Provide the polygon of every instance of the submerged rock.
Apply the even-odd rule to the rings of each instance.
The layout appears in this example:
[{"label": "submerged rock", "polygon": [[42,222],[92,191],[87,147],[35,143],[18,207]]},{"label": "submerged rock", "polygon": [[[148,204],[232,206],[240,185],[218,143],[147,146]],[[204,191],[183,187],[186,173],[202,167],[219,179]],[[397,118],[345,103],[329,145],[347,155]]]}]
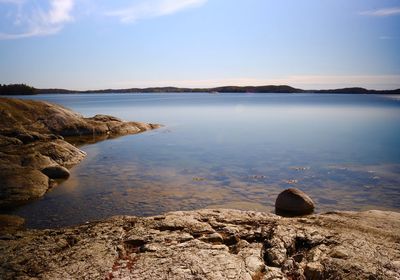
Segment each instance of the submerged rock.
[{"label": "submerged rock", "polygon": [[0,98],[0,208],[14,206],[19,203],[27,201],[44,195],[53,184],[49,184],[49,179],[67,178],[69,174],[68,168],[78,164],[87,154],[65,140],[62,136],[91,136],[91,142],[95,142],[96,136],[101,136],[101,140],[112,137],[136,133],[159,127],[159,125],[133,122],[126,122],[114,117],[102,115],[98,115],[92,118],[86,118],[61,106],[45,102],[26,100],[21,100],[14,98]]},{"label": "submerged rock", "polygon": [[315,207],[314,203],[310,197],[302,191],[295,188],[289,188],[280,193],[277,198],[275,204],[276,213],[280,215],[286,216],[296,216],[309,214],[313,212]]},{"label": "submerged rock", "polygon": [[[137,279],[143,280],[162,279],[247,279],[383,279],[394,280],[400,278],[399,261],[400,213],[378,211],[356,212],[341,212],[288,219],[267,213],[232,210],[212,210],[208,209],[190,212],[175,212],[148,218],[121,216],[69,228],[57,229],[19,231],[15,234],[18,238],[4,240],[0,238],[0,275],[5,279]],[[344,251],[346,258],[333,257],[338,250]]]}]

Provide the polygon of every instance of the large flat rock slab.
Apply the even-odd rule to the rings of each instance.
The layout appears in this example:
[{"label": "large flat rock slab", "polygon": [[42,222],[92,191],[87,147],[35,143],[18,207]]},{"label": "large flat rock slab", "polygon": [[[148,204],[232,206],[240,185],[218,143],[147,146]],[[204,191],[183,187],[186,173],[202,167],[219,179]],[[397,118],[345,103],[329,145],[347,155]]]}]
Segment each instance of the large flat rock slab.
[{"label": "large flat rock slab", "polygon": [[298,218],[284,218],[268,213],[233,210],[207,210],[187,212],[175,212],[149,218],[122,216],[74,227],[60,229],[19,231],[12,235],[5,235],[0,238],[0,274],[4,279],[247,279],[251,280],[260,279],[400,279],[400,213],[378,211],[356,212],[340,212],[314,215]]}]

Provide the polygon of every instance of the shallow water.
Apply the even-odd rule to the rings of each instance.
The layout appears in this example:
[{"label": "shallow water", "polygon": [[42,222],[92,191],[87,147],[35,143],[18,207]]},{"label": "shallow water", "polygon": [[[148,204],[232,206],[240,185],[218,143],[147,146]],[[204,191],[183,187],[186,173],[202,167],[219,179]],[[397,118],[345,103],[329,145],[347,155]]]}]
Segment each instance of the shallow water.
[{"label": "shallow water", "polygon": [[379,209],[400,210],[400,99],[389,96],[356,95],[276,94],[151,94],[100,94],[44,95],[23,97],[59,103],[89,117],[99,113],[112,115],[128,120],[162,123],[164,128],[136,135],[127,136],[80,147],[89,154],[81,164],[73,168],[71,177],[52,190],[43,198],[17,209],[12,213],[25,217],[28,226],[37,228],[70,225],[121,214],[147,216],[175,210],[188,210],[209,207],[219,207],[273,211],[274,200],[279,192],[288,187],[297,187],[308,193],[318,205],[316,211]]}]

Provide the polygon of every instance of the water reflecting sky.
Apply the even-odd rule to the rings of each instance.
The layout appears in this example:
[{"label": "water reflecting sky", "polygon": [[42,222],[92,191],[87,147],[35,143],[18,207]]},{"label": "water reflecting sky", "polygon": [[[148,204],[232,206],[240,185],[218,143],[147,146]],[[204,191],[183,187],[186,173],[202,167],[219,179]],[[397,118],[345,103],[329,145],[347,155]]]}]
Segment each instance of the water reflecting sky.
[{"label": "water reflecting sky", "polygon": [[140,215],[151,215],[174,210],[185,210],[209,207],[223,207],[272,211],[276,195],[285,188],[295,186],[309,193],[317,204],[317,211],[335,210],[388,209],[400,210],[400,100],[389,96],[356,95],[274,94],[169,94],[106,94],[42,95],[28,97],[59,103],[89,117],[99,113],[113,115],[124,119],[165,124],[164,128],[138,135],[132,135],[81,147],[89,156],[79,165],[73,168],[71,177],[41,199],[18,209],[13,213],[27,217],[28,227],[46,227],[74,224],[119,214]]}]

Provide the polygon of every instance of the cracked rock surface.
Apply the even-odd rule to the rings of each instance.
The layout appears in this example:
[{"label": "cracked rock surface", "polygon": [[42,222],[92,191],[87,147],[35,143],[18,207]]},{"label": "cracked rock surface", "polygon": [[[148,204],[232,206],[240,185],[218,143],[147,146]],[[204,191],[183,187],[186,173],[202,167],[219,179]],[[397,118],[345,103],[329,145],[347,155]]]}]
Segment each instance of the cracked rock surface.
[{"label": "cracked rock surface", "polygon": [[[86,118],[61,106],[52,103],[11,98],[0,98],[0,208],[12,207],[16,205],[44,195],[57,182],[41,171],[51,168],[63,169],[61,168],[69,168],[78,163],[87,155],[74,145],[64,140],[64,136],[82,138],[90,135],[90,142],[103,140],[109,137],[115,137],[128,134],[133,134],[160,127],[160,125],[134,122],[126,122],[112,116],[98,115],[91,118]],[[67,177],[66,173],[61,177]]]},{"label": "cracked rock surface", "polygon": [[144,218],[124,216],[114,217],[106,220],[63,229],[45,230],[18,230],[14,233],[0,235],[0,274],[3,279],[244,279],[248,280],[269,279],[400,279],[400,213],[379,211],[355,212],[335,212],[296,218],[284,218],[267,213],[233,210],[206,210],[186,212],[174,212],[159,216]]}]

